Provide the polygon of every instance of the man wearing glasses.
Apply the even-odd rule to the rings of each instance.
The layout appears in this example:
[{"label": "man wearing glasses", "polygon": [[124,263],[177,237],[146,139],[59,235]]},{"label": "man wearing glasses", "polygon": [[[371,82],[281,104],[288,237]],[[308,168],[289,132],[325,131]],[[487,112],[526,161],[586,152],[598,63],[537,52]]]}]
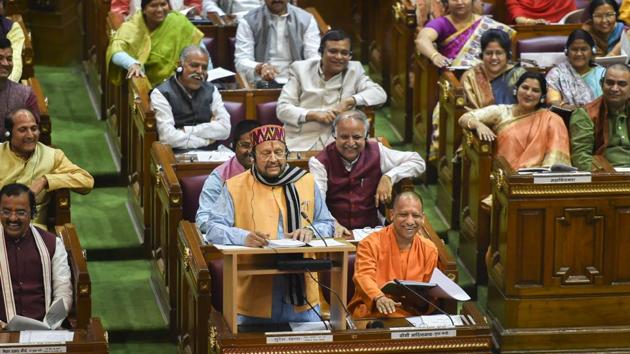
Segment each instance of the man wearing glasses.
[{"label": "man wearing glasses", "polygon": [[589,171],[593,170],[593,155],[603,155],[614,167],[630,167],[630,122],[628,118],[630,114],[630,106],[627,102],[630,98],[630,68],[623,64],[614,64],[608,68],[601,82],[603,94],[601,97],[574,111],[571,117],[570,128],[572,159],[572,164],[580,170]]},{"label": "man wearing glasses", "polygon": [[278,100],[277,113],[279,120],[283,122],[286,132],[287,147],[292,151],[298,151],[321,150],[333,140],[332,131],[332,124],[337,114],[351,109],[358,106],[371,106],[383,104],[386,100],[386,94],[384,90],[367,76],[359,62],[350,60],[352,55],[350,38],[343,32],[338,30],[331,30],[324,35],[321,40],[319,51],[322,58],[294,62],[289,69],[289,81],[284,87]]},{"label": "man wearing glasses", "polygon": [[[287,150],[284,141],[284,129],[276,125],[265,125],[251,131],[253,164],[252,169],[227,180],[214,206],[209,212],[205,239],[214,244],[265,247],[270,239],[292,239],[308,242],[315,236],[315,232],[326,237],[333,235],[334,220],[315,185],[313,176],[301,169],[287,164]],[[238,276],[237,299],[238,325],[254,325],[291,322],[318,321],[319,303],[318,287],[314,280],[317,274],[307,277],[295,274],[275,275]]]},{"label": "man wearing glasses", "polygon": [[2,291],[0,293],[0,329],[4,327],[16,314],[42,321],[49,307],[57,300],[61,298],[67,311],[72,307],[72,289],[70,281],[71,275],[67,259],[67,254],[62,239],[35,226],[31,222],[36,212],[35,194],[26,185],[15,183],[4,186],[0,191],[0,269],[0,279]]}]

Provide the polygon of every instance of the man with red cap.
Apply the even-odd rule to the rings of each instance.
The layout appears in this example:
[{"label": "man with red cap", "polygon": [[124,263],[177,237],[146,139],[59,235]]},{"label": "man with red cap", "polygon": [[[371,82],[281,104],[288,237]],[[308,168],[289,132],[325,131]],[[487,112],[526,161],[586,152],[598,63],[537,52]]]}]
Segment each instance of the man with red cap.
[{"label": "man with red cap", "polygon": [[[315,183],[312,175],[302,169],[288,165],[284,128],[276,125],[265,125],[251,131],[253,165],[251,169],[227,180],[213,210],[208,214],[206,240],[214,244],[241,245],[252,247],[264,247],[270,239],[290,238],[309,242],[317,232],[325,238],[334,234],[334,221]],[[318,321],[319,302],[318,287],[314,279],[316,274],[307,276],[291,274],[287,275],[239,276],[237,298],[238,324],[263,324],[302,321]],[[312,222],[311,227],[301,213],[306,214]]]}]

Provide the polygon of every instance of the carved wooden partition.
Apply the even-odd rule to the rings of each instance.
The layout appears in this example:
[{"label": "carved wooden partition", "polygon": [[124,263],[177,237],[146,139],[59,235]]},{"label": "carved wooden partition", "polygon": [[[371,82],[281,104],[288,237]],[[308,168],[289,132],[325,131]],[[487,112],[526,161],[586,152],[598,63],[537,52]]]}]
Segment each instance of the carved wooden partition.
[{"label": "carved wooden partition", "polygon": [[394,20],[391,35],[391,50],[385,54],[390,56],[389,60],[390,68],[390,86],[389,90],[390,98],[390,103],[391,121],[394,127],[403,137],[404,141],[409,142],[412,140],[413,125],[412,118],[412,103],[413,95],[412,90],[409,84],[410,80],[411,63],[415,55],[415,48],[414,41],[416,26],[415,4],[408,0],[398,0],[392,7],[389,16],[393,16]]},{"label": "carved wooden partition", "polygon": [[91,316],[91,282],[87,266],[87,262],[85,252],[81,247],[78,235],[74,224],[66,223],[68,224],[56,226],[55,231],[56,235],[63,240],[68,255],[68,259],[72,276],[71,277],[73,288],[73,307],[69,316],[70,321],[74,329],[84,329],[88,328]]},{"label": "carved wooden partition", "polygon": [[107,116],[106,96],[107,86],[107,75],[105,59],[111,30],[119,27],[119,20],[114,24],[110,22],[108,26],[108,15],[110,8],[110,0],[82,0],[83,22],[83,28],[85,32],[83,50],[84,69],[90,90],[95,96],[98,106],[101,119],[105,119]]},{"label": "carved wooden partition", "polygon": [[54,230],[57,225],[64,225],[71,222],[70,204],[70,193],[69,189],[59,189],[49,192],[50,198],[48,205],[46,226],[50,230]]},{"label": "carved wooden partition", "polygon": [[457,156],[462,140],[462,131],[458,123],[459,117],[465,112],[466,96],[462,85],[458,79],[461,72],[444,71],[440,77],[440,116],[439,124],[440,128],[439,145],[437,160],[438,168],[437,167],[438,185],[436,203],[437,208],[452,229],[459,229],[461,173],[461,161]]},{"label": "carved wooden partition", "polygon": [[[413,133],[413,141],[416,146],[419,146],[419,152],[424,159],[428,161],[429,151],[431,142],[432,124],[432,116],[434,108],[439,101],[439,92],[437,84],[440,74],[437,68],[433,65],[429,59],[419,54],[416,54],[412,64],[413,79],[411,82],[413,89],[412,111]],[[435,180],[435,165],[427,163],[427,178],[430,182]]]},{"label": "carved wooden partition", "polygon": [[[150,218],[151,232],[147,244],[154,260],[154,278],[164,304],[170,309],[171,329],[178,328],[175,316],[176,294],[169,289],[175,289],[176,240],[178,223],[183,219],[183,196],[180,182],[183,177],[203,175],[208,175],[222,163],[215,162],[200,162],[178,161],[169,146],[154,141],[151,151],[151,158],[150,199],[145,210]],[[307,152],[299,155],[291,153],[288,160],[291,165],[308,170],[308,159],[318,152]]]},{"label": "carved wooden partition", "polygon": [[532,176],[518,175],[503,159],[497,158],[492,186],[494,200],[493,211],[492,254],[489,261],[488,314],[493,323],[494,333],[503,353],[544,352],[596,352],[626,350],[630,344],[630,260],[627,255],[630,239],[630,174],[620,174],[613,171],[593,172],[591,183],[535,184]]},{"label": "carved wooden partition", "polygon": [[460,193],[461,201],[460,228],[460,243],[458,251],[458,255],[464,266],[473,278],[475,285],[485,284],[487,280],[487,274],[484,259],[484,255],[489,243],[490,221],[489,206],[481,201],[491,194],[490,183],[490,175],[492,163],[493,149],[493,144],[479,140],[474,132],[463,129],[463,153],[461,165],[461,189]]},{"label": "carved wooden partition", "polygon": [[[212,307],[210,296],[211,279],[207,263],[218,257],[214,247],[202,244],[201,235],[194,224],[182,220],[178,228],[177,265],[177,300],[178,318],[182,326],[178,335],[178,345],[180,352],[205,353],[302,353],[306,352],[341,353],[353,353],[361,348],[376,353],[409,353],[432,352],[449,349],[454,352],[491,352],[490,338],[477,331],[475,335],[467,332],[467,328],[458,327],[457,335],[472,336],[458,340],[449,347],[426,346],[406,340],[400,341],[392,340],[388,331],[372,337],[373,331],[336,331],[332,343],[322,343],[285,345],[281,347],[265,346],[265,335],[261,333],[244,333],[234,334],[229,331],[221,313]],[[451,273],[450,269],[456,269],[454,261],[439,238],[429,226],[420,231],[435,242],[439,251],[438,265],[451,279],[457,279],[457,274]],[[470,311],[479,313],[471,303],[465,305],[463,312]],[[476,329],[486,327],[485,320],[475,317],[478,325]],[[456,311],[458,305],[454,303],[446,311]],[[405,321],[401,321],[400,326],[408,326]],[[438,341],[447,340],[449,338],[442,338]],[[479,334],[486,338],[481,339]]]}]

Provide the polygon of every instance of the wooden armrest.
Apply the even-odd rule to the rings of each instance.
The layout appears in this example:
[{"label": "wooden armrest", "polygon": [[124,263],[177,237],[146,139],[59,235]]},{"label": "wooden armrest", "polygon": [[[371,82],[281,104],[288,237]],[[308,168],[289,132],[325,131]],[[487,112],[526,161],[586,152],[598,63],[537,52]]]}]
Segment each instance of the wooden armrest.
[{"label": "wooden armrest", "polygon": [[113,31],[117,31],[125,21],[124,16],[121,14],[109,11],[107,17],[107,24],[109,28]]},{"label": "wooden armrest", "polygon": [[217,12],[211,11],[213,12],[207,12],[207,17],[213,24],[221,26],[225,26],[227,24],[224,19],[220,16],[219,16]]},{"label": "wooden armrest", "polygon": [[62,238],[68,255],[68,260],[72,276],[73,292],[73,308],[69,317],[74,328],[79,328],[83,329],[87,328],[91,315],[91,282],[87,266],[86,257],[84,251],[81,247],[75,226],[69,223],[68,224],[57,226],[55,229],[57,236]]},{"label": "wooden armrest", "polygon": [[129,80],[129,88],[133,91],[135,100],[138,107],[143,112],[148,112],[152,111],[150,102],[149,93],[151,90],[151,85],[146,77],[134,77]]},{"label": "wooden armrest", "polygon": [[609,162],[603,155],[595,155],[594,157],[593,155],[592,167],[592,171],[595,172],[600,172],[615,173],[616,171],[612,165]]},{"label": "wooden armrest", "polygon": [[375,121],[376,117],[375,110],[374,106],[364,106],[359,109],[367,116],[370,126],[368,134],[370,137],[374,137],[375,133],[375,126],[376,122]]},{"label": "wooden armrest", "polygon": [[319,29],[320,33],[322,36],[331,29],[331,26],[327,24],[316,8],[312,7],[308,7],[304,9],[304,10],[310,13],[315,19]]},{"label": "wooden armrest", "polygon": [[[184,220],[179,223],[178,230],[178,258],[183,264],[183,269],[189,272],[195,285],[210,284],[209,279],[210,281],[208,266],[202,250],[202,245],[199,232],[195,224]],[[210,290],[209,286],[199,286],[196,292],[209,294]]]},{"label": "wooden armrest", "polygon": [[236,74],[236,81],[240,89],[251,90],[252,90],[252,88],[246,77],[244,73],[238,72]]},{"label": "wooden armrest", "polygon": [[47,226],[49,230],[54,230],[55,226],[60,225],[64,225],[71,222],[70,205],[70,192],[68,188],[50,191],[50,201],[48,205]]}]

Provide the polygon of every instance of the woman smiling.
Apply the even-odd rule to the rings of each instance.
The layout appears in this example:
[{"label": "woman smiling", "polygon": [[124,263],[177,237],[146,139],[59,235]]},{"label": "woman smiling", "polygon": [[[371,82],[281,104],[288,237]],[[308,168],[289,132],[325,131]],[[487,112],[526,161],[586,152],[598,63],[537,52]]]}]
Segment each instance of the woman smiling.
[{"label": "woman smiling", "polygon": [[513,105],[493,105],[477,110],[466,113],[459,118],[460,127],[475,130],[481,140],[490,141],[497,140],[496,155],[503,156],[513,169],[528,167],[548,166],[558,163],[570,165],[569,137],[566,127],[561,117],[543,107],[544,98],[547,91],[544,76],[540,73],[526,72],[517,80],[515,94],[517,103]]},{"label": "woman smiling", "polygon": [[577,107],[582,106],[592,101],[602,95],[602,89],[600,83],[605,71],[603,67],[593,64],[592,59],[595,48],[595,42],[589,33],[583,30],[579,29],[572,32],[567,39],[565,53],[567,57],[567,61],[559,64],[550,70],[546,78],[549,88],[548,87],[547,104],[554,105],[568,110],[572,110]]},{"label": "woman smiling", "polygon": [[583,29],[590,33],[595,41],[596,47],[596,56],[620,55],[620,40],[625,31],[625,26],[623,22],[618,21],[619,11],[619,6],[615,0],[593,0],[589,5],[587,9],[589,20],[583,25]]}]

